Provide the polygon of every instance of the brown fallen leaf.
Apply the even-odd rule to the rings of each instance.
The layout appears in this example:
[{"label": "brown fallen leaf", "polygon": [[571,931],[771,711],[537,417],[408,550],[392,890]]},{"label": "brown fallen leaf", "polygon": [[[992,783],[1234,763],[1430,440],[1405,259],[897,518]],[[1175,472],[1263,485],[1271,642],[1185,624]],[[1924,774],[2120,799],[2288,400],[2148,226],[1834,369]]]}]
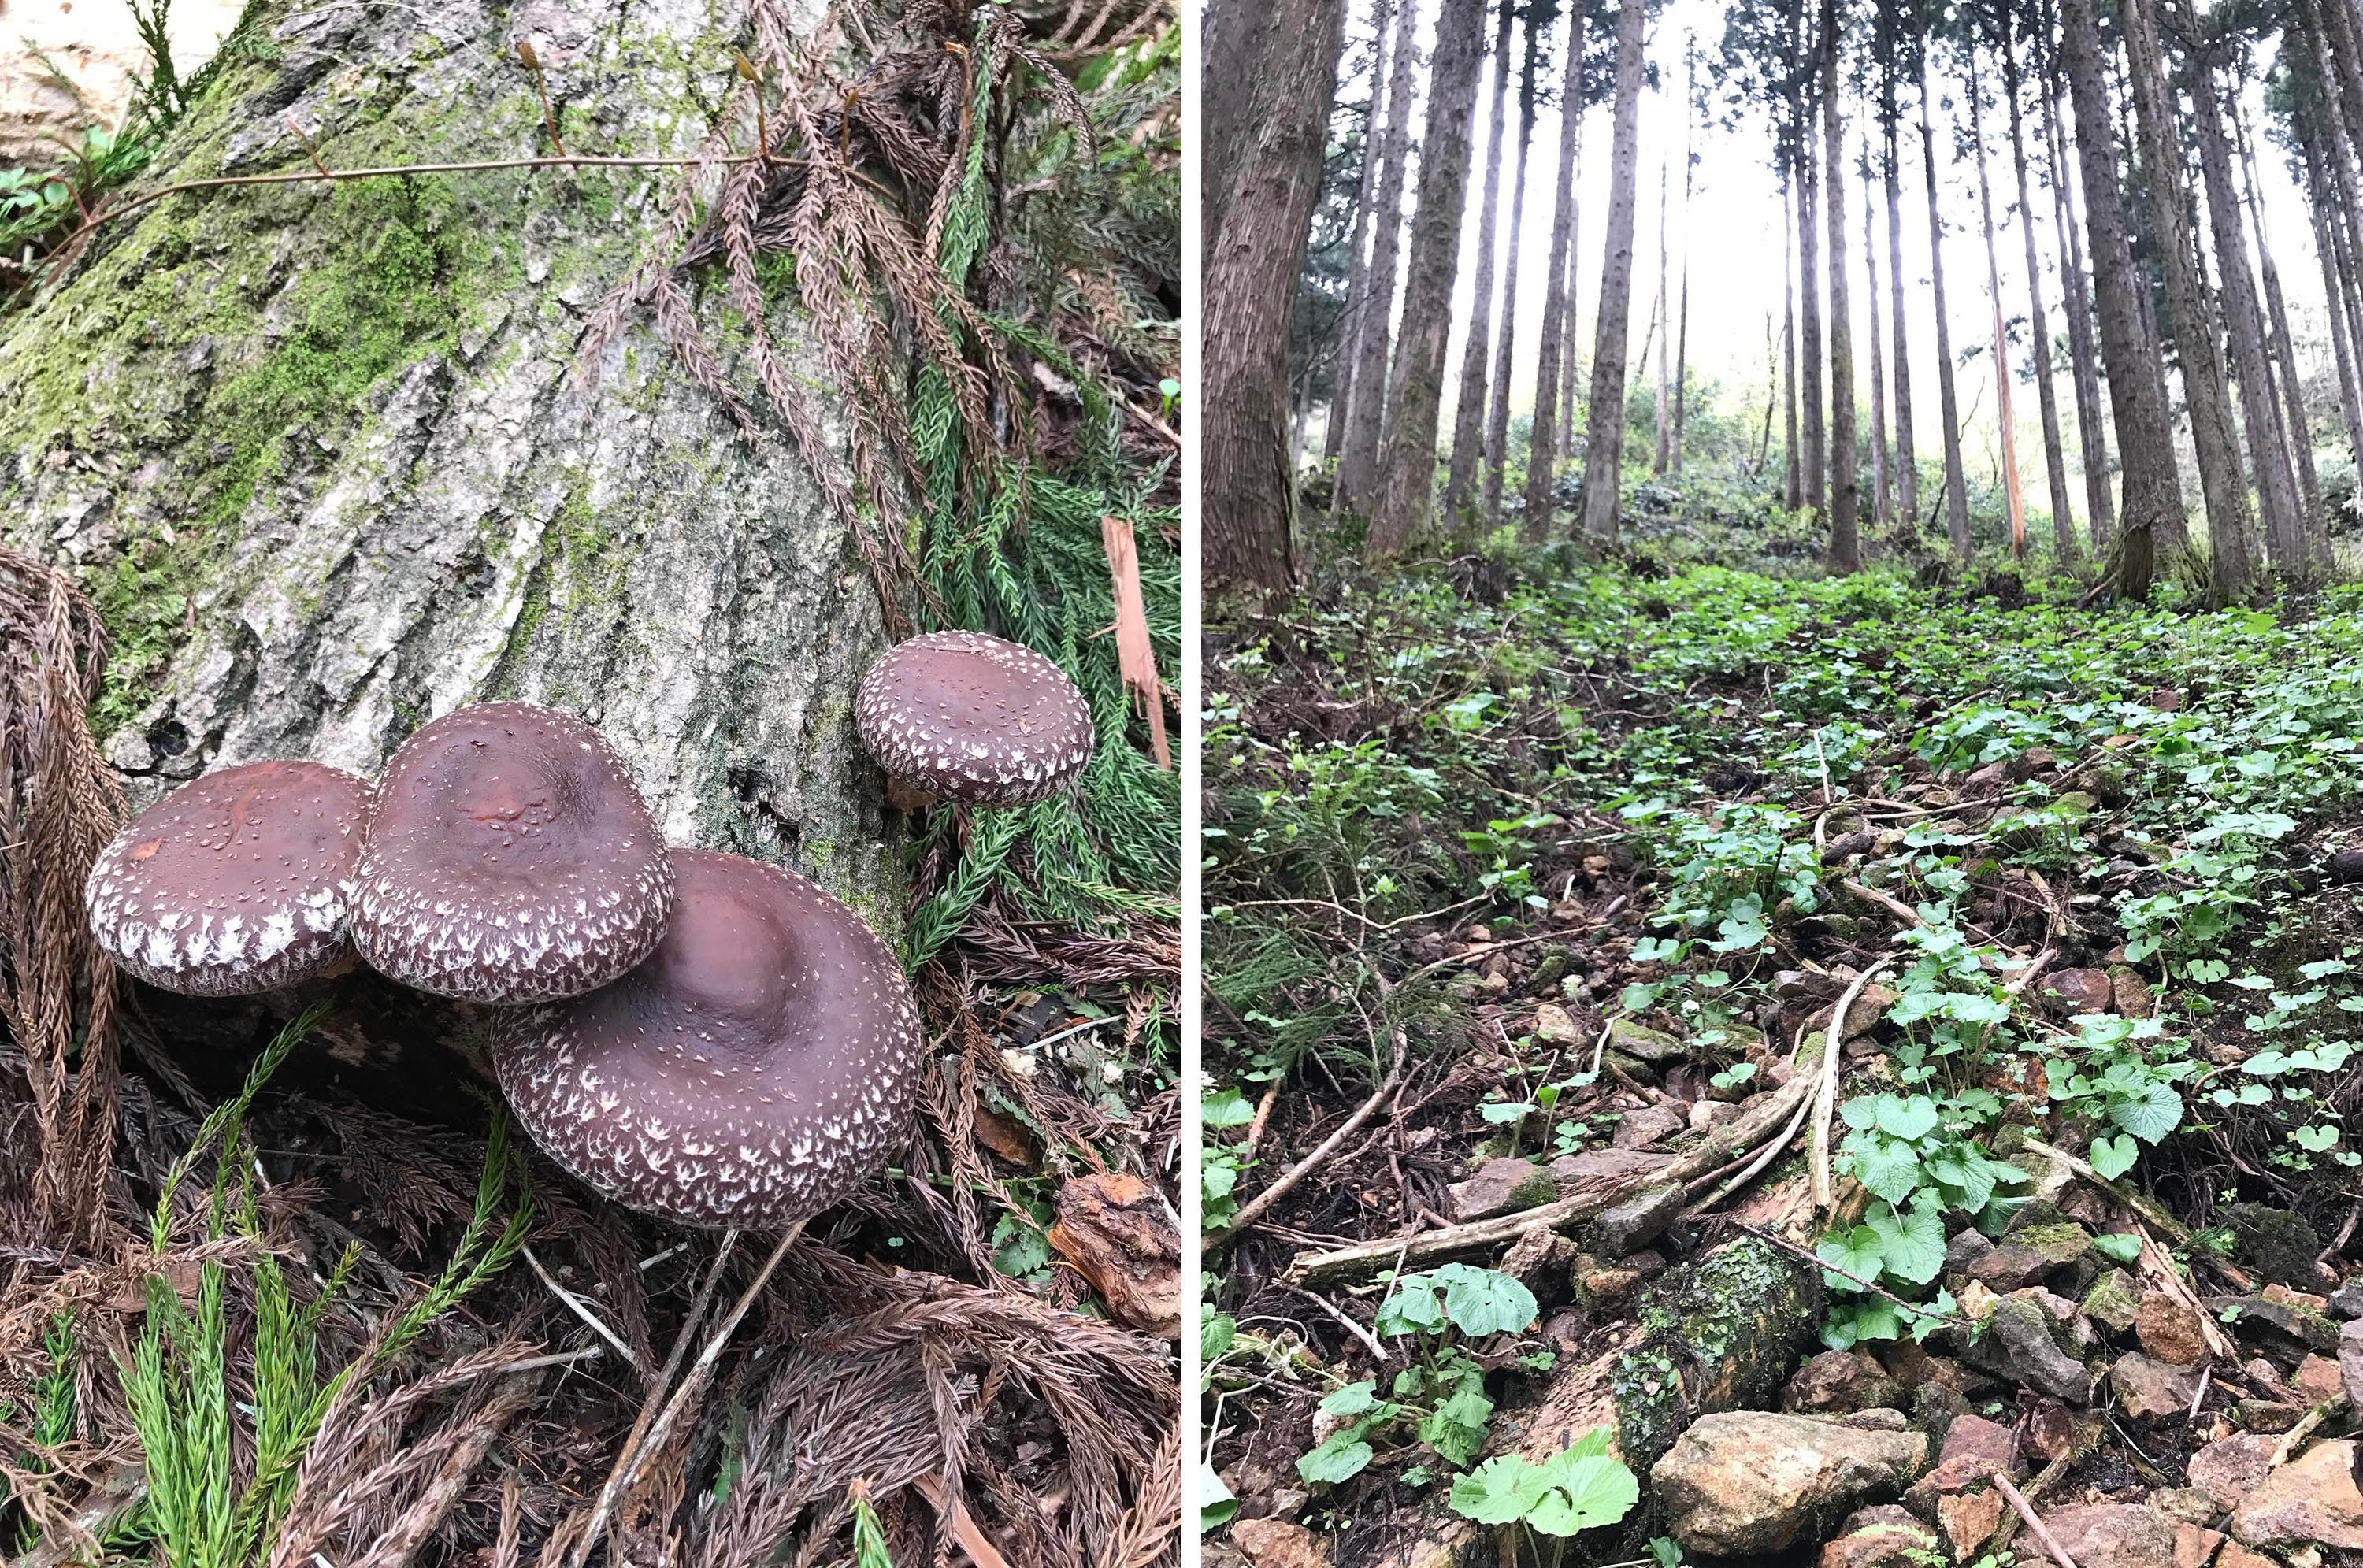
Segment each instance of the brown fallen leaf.
[{"label": "brown fallen leaf", "polygon": [[1065,1183],[1055,1198],[1058,1219],[1048,1231],[1050,1246],[1083,1275],[1118,1322],[1163,1338],[1179,1340],[1182,1326],[1181,1239],[1165,1203],[1148,1184],[1126,1173],[1085,1176]]},{"label": "brown fallen leaf", "polygon": [[1038,1159],[1038,1146],[1031,1132],[1014,1119],[982,1103],[975,1109],[975,1131],[977,1141],[996,1156],[1012,1165],[1029,1171],[1036,1169]]}]

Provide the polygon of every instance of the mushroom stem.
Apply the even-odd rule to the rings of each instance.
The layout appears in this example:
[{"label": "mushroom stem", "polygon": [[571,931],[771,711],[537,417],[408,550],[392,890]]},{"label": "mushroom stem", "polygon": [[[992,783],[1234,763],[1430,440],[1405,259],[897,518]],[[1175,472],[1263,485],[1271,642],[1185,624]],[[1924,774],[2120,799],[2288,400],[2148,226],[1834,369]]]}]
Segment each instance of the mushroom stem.
[{"label": "mushroom stem", "polygon": [[[575,1545],[571,1568],[580,1568],[601,1536],[618,1499],[638,1479],[648,1456],[660,1452],[671,1428],[703,1388],[718,1357],[787,1253],[804,1231],[805,1222],[800,1219],[785,1230],[770,1255],[728,1313],[716,1328],[679,1386],[644,1433],[638,1430],[628,1440],[600,1495],[589,1526]],[[738,1235],[735,1230],[727,1233],[720,1256],[668,1362],[664,1377],[669,1380],[720,1273],[720,1265]]]}]

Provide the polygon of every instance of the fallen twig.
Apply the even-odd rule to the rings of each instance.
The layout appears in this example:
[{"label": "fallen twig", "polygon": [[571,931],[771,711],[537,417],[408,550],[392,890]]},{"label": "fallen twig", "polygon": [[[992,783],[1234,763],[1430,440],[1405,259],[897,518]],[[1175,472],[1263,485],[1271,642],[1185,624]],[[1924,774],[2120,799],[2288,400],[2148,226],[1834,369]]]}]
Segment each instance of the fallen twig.
[{"label": "fallen twig", "polygon": [[2268,1471],[2277,1469],[2288,1462],[2302,1442],[2325,1421],[2346,1408],[2349,1402],[2343,1390],[2315,1405],[2281,1437],[2269,1456],[2266,1467]]},{"label": "fallen twig", "polygon": [[1886,971],[1892,960],[1883,959],[1857,975],[1835,1005],[1817,1078],[1811,1143],[1814,1203],[1818,1213],[1835,1208],[1835,1182],[1831,1167],[1830,1141],[1847,1017],[1853,1004],[1870,983]]},{"label": "fallen twig", "polygon": [[1324,1142],[1239,1209],[1222,1230],[1202,1236],[1202,1253],[1210,1252],[1226,1241],[1245,1232],[1303,1179],[1324,1164],[1340,1146],[1372,1117],[1400,1084],[1408,1055],[1407,1041],[1401,1028],[1392,1032],[1395,1049],[1393,1064],[1387,1077],[1367,1100]]},{"label": "fallen twig", "polygon": [[2065,1551],[2036,1513],[2026,1497],[1998,1465],[1991,1472],[1995,1485],[2052,1561],[2055,1568],[2077,1568],[2075,1562]]}]

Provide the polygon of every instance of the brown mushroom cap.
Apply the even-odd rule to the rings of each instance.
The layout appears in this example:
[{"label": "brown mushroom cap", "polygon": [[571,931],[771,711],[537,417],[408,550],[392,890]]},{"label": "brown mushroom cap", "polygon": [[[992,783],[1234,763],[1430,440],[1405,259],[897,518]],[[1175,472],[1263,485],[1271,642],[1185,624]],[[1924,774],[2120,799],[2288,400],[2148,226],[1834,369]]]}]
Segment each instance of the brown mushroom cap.
[{"label": "brown mushroom cap", "polygon": [[213,772],[176,790],[126,827],[99,855],[86,881],[84,903],[90,929],[99,946],[125,970],[165,989],[199,996],[244,996],[334,972],[351,963],[347,927],[369,794],[367,780],[338,768],[305,762],[268,761]]},{"label": "brown mushroom cap", "polygon": [[906,980],[888,946],[850,910],[802,876],[736,855],[678,848],[671,854],[679,891],[665,937],[647,961],[616,983],[586,997],[511,1016],[493,1044],[502,1091],[536,1143],[584,1182],[626,1206],[697,1227],[782,1228],[841,1200],[881,1165],[905,1125],[922,1060],[919,1019]]},{"label": "brown mushroom cap", "polygon": [[922,635],[895,646],[870,670],[860,687],[856,714],[864,743],[892,778],[940,798],[974,805],[1011,806],[1044,800],[1068,787],[1093,754],[1094,729],[1091,712],[1075,683],[1058,664],[1030,648],[984,635],[956,630]]},{"label": "brown mushroom cap", "polygon": [[359,870],[351,936],[363,959],[390,977],[424,991],[483,1002],[516,1003],[577,996],[607,983],[645,958],[661,935],[672,896],[671,875],[657,824],[611,746],[587,723],[554,710],[526,703],[498,702],[467,706],[423,726],[396,750],[377,787]]}]

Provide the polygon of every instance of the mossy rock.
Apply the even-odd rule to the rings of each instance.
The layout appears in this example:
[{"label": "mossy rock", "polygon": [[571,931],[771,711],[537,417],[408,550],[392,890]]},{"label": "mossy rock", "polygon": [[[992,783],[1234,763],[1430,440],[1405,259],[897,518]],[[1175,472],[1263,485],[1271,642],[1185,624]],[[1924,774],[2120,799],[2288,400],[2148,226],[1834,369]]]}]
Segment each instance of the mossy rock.
[{"label": "mossy rock", "polygon": [[1622,1359],[1612,1381],[1618,1416],[1620,1452],[1641,1474],[1670,1449],[1681,1430],[1701,1414],[1776,1406],[1784,1383],[1814,1343],[1824,1297],[1818,1271],[1761,1239],[1744,1236],[1668,1275],[1658,1283],[1641,1314],[1647,1336],[1640,1347]]},{"label": "mossy rock", "polygon": [[2324,1248],[2320,1237],[2312,1226],[2293,1212],[2259,1204],[2243,1203],[2224,1210],[2223,1220],[2232,1229],[2235,1241],[2235,1261],[2262,1279],[2312,1290],[2318,1282],[2314,1263]]}]

